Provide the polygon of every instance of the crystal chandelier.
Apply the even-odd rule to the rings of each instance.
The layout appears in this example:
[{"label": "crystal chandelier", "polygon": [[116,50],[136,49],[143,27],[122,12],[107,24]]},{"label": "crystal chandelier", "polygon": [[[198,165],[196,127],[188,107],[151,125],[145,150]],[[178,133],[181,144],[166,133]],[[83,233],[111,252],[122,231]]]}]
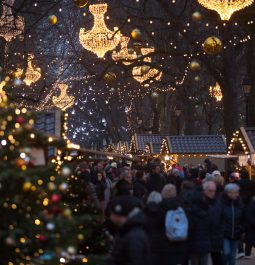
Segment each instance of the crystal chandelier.
[{"label": "crystal chandelier", "polygon": [[108,5],[106,4],[93,4],[95,5],[90,5],[89,9],[94,17],[94,24],[91,30],[87,31],[83,28],[80,29],[79,37],[81,45],[86,49],[96,54],[99,58],[103,58],[107,52],[116,48],[120,41],[121,34],[118,30],[118,28],[114,27],[114,31],[109,30],[106,25],[104,19],[104,15],[107,11]]},{"label": "crystal chandelier", "polygon": [[215,98],[217,102],[220,102],[221,101],[223,97],[221,89],[219,84],[217,82],[216,85],[214,87],[210,86],[209,90],[210,96]]},{"label": "crystal chandelier", "polygon": [[199,3],[206,8],[212,10],[216,11],[220,16],[222,20],[228,20],[231,18],[232,14],[249,6],[255,1],[253,0],[198,0]]},{"label": "crystal chandelier", "polygon": [[[143,83],[148,80],[150,80],[150,83],[153,83],[154,80],[160,80],[162,76],[162,72],[155,68],[150,68],[145,74],[143,71],[143,67],[141,66],[136,66],[138,67],[134,67],[132,71],[133,77],[136,80],[141,83]],[[141,51],[142,55],[145,56],[149,54],[154,52],[155,48],[142,48]],[[145,57],[143,61],[149,63],[151,63],[151,58],[149,57]],[[145,84],[145,86],[150,86],[147,84]]]},{"label": "crystal chandelier", "polygon": [[131,62],[129,62],[137,58],[137,55],[135,51],[131,52],[129,52],[128,47],[128,43],[130,39],[129,37],[121,36],[120,44],[121,46],[121,50],[119,52],[113,51],[112,55],[112,59],[115,61],[119,61],[121,60],[124,65],[129,65],[133,63]]},{"label": "crystal chandelier", "polygon": [[56,107],[57,107],[63,111],[67,110],[69,107],[73,106],[75,99],[75,97],[73,96],[68,96],[67,93],[68,85],[66,84],[59,84],[56,86],[58,86],[60,90],[60,94],[57,98],[57,96],[53,96],[52,101]]},{"label": "crystal chandelier", "polygon": [[14,17],[12,13],[12,8],[11,8],[14,4],[15,0],[6,0],[2,5],[2,10],[3,10],[2,14],[0,18],[0,37],[2,37],[8,42],[12,41],[15,37],[21,34],[22,34],[25,25],[23,17],[19,16]]},{"label": "crystal chandelier", "polygon": [[34,57],[32,54],[28,54],[28,65],[27,70],[25,74],[25,79],[23,80],[26,85],[29,86],[33,83],[37,82],[40,79],[41,75],[41,69],[39,68],[34,68],[32,64],[32,61]]}]

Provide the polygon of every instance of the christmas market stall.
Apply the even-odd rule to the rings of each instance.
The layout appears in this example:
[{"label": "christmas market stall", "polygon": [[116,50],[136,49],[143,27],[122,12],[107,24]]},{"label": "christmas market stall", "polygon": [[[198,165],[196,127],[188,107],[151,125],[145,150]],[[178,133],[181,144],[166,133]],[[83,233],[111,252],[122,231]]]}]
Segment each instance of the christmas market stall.
[{"label": "christmas market stall", "polygon": [[[163,135],[151,134],[135,134],[132,136],[131,145],[131,150],[130,150],[132,154],[140,155],[144,155],[153,156],[154,152],[154,150],[156,150],[160,151],[160,147]],[[159,156],[159,151],[158,154]]]},{"label": "christmas market stall", "polygon": [[193,135],[188,135],[184,136],[173,136],[163,137],[161,147],[160,154],[166,162],[172,163],[178,163],[182,165],[187,164],[197,165],[203,163],[205,159],[211,155],[215,155],[226,154],[227,146],[226,148],[226,143],[225,139],[223,135],[201,135],[197,136]]},{"label": "christmas market stall", "polygon": [[250,177],[254,177],[255,175],[255,127],[241,127],[240,129],[235,132],[234,131],[233,137],[228,148],[228,155],[234,155],[238,157],[238,165],[241,167],[245,167],[248,169]]},{"label": "christmas market stall", "polygon": [[118,153],[122,154],[126,154],[129,153],[130,149],[130,142],[126,141],[121,141],[117,143],[117,148],[116,148]]}]

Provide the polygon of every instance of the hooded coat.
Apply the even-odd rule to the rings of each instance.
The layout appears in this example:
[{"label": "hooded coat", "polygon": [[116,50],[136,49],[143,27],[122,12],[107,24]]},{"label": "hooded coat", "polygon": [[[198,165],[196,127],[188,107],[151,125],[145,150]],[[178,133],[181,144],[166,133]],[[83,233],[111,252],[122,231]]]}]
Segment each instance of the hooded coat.
[{"label": "hooded coat", "polygon": [[146,234],[144,230],[145,222],[145,216],[140,212],[129,218],[126,224],[119,230],[117,235],[115,239],[111,254],[107,264],[110,265],[150,265],[150,257],[149,242]]}]

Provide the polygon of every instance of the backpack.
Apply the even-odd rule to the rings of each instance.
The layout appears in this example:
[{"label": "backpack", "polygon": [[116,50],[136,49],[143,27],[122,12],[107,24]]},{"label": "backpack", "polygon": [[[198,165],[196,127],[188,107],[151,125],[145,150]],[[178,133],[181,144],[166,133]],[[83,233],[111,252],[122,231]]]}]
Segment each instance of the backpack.
[{"label": "backpack", "polygon": [[188,220],[186,215],[185,212],[182,207],[179,207],[175,210],[169,210],[166,215],[165,220],[165,230],[167,238],[171,241],[185,241],[188,237]]}]

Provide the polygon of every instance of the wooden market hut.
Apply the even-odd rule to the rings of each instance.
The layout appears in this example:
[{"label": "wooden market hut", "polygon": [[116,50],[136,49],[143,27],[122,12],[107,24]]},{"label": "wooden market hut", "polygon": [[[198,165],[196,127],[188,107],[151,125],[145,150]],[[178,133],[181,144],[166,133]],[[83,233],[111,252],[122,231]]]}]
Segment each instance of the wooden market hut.
[{"label": "wooden market hut", "polygon": [[227,148],[225,138],[223,135],[187,135],[183,136],[170,136],[162,138],[161,148],[160,152],[161,156],[172,163],[179,163],[182,165],[186,164],[190,164],[197,165],[203,163],[205,159],[212,155],[220,155],[226,154]]},{"label": "wooden market hut", "polygon": [[132,137],[131,142],[131,146],[130,150],[132,154],[142,155],[141,154],[152,156],[155,154],[159,154],[162,138],[163,137],[162,135],[154,134],[134,134]]},{"label": "wooden market hut", "polygon": [[118,153],[122,154],[126,154],[130,152],[130,142],[126,141],[121,141],[117,143],[117,145],[116,149]]},{"label": "wooden market hut", "polygon": [[238,157],[238,161],[240,166],[247,166],[247,164],[251,164],[249,165],[255,166],[255,127],[242,127],[234,133],[229,146],[228,149],[228,155],[234,155]]}]

